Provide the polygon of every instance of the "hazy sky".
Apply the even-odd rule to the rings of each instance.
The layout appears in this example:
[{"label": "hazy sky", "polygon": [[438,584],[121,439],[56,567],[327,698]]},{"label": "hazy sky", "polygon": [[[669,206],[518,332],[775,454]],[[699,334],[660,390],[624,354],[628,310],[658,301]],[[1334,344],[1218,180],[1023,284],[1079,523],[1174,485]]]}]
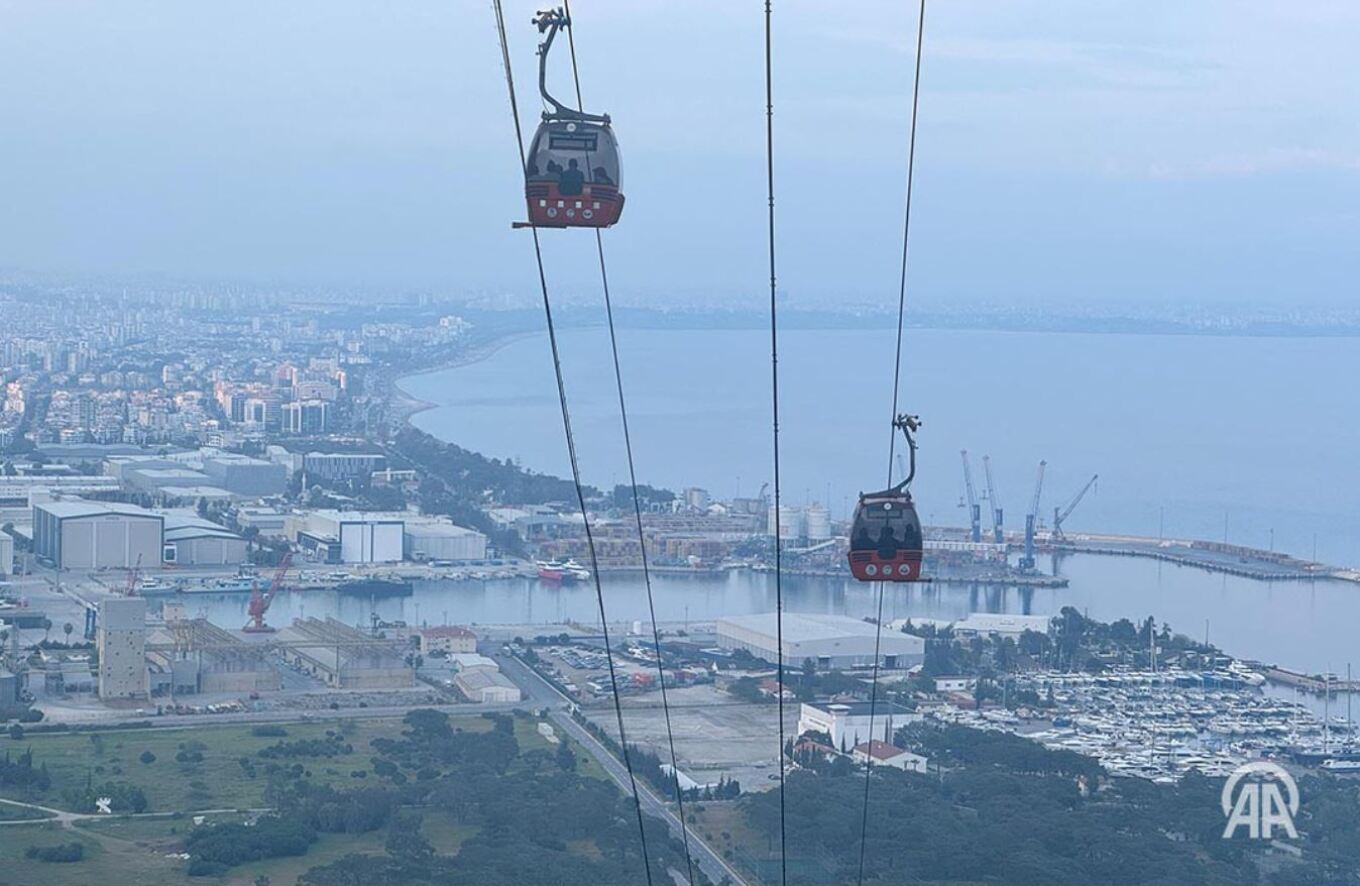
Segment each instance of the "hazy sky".
[{"label": "hazy sky", "polygon": [[[445,292],[533,292],[528,234],[508,229],[524,207],[490,3],[458,0],[260,0],[208,3],[179,0],[0,0],[0,266],[35,270],[134,273],[422,288]],[[927,13],[912,281],[914,294],[928,301],[1240,300],[1281,304],[1348,301],[1360,271],[1355,245],[1360,224],[1360,5],[1351,0],[1122,0],[936,0]],[[576,0],[577,40],[588,109],[609,111],[623,147],[627,213],[606,240],[619,299],[637,303],[757,299],[765,282],[761,2]],[[776,110],[782,287],[801,302],[892,302],[895,288],[915,16],[911,3],[776,1]],[[562,297],[594,293],[592,242],[585,232],[548,232],[550,274]],[[506,3],[523,111],[535,115],[533,2]],[[555,91],[571,92],[564,65]]]}]

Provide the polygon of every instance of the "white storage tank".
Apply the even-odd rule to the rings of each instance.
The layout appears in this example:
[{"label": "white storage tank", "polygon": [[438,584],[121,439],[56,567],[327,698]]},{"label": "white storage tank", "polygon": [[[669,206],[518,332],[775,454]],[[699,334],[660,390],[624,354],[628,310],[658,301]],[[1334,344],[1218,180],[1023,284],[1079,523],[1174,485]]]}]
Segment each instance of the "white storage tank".
[{"label": "white storage tank", "polygon": [[[786,542],[792,542],[804,537],[804,522],[802,509],[789,505],[781,505],[778,510],[779,538]],[[768,513],[767,534],[773,536],[775,532],[776,520],[776,507],[771,506]]]},{"label": "white storage tank", "polygon": [[806,525],[806,536],[809,542],[817,542],[829,540],[832,536],[829,510],[819,503],[814,502],[805,511]]}]

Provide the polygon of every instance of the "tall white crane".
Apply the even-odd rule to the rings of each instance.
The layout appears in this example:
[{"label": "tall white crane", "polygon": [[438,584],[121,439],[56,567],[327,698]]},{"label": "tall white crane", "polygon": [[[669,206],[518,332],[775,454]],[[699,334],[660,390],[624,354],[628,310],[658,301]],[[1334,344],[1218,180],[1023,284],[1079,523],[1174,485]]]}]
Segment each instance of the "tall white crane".
[{"label": "tall white crane", "polygon": [[1034,539],[1037,517],[1039,509],[1046,462],[1041,460],[1038,467],[1035,489],[1030,508],[1026,515],[1025,528],[1024,553],[1020,562],[1021,568],[1025,570],[1033,570],[1036,564]]},{"label": "tall white crane", "polygon": [[994,536],[994,543],[999,544],[1004,544],[1003,519],[1003,510],[995,489],[989,455],[983,455],[982,460],[984,469],[988,498],[992,512]]},{"label": "tall white crane", "polygon": [[961,450],[961,454],[970,521],[970,536],[972,542],[977,543],[981,541],[981,512],[973,482],[967,450]]},{"label": "tall white crane", "polygon": [[1087,482],[1069,501],[1064,507],[1054,507],[1053,535],[1054,540],[1067,538],[1062,530],[1062,524],[1071,514],[1087,493],[1095,484],[1098,479],[1098,474],[1091,477]]}]

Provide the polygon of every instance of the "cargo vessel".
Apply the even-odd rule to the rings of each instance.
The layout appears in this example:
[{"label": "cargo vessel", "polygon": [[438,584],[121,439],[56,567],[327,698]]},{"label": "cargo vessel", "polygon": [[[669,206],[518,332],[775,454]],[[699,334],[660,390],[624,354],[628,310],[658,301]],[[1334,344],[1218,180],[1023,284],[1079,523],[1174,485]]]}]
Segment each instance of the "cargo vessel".
[{"label": "cargo vessel", "polygon": [[336,586],[335,590],[342,594],[365,597],[379,598],[402,597],[413,595],[413,584],[408,581],[400,581],[372,578],[374,579],[357,579],[344,582]]}]

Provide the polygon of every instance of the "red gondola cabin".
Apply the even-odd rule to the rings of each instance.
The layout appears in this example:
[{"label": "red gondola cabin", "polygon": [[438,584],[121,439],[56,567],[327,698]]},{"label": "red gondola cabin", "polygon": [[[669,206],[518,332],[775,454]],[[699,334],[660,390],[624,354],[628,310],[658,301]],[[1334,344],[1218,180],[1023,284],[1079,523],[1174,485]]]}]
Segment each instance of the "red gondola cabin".
[{"label": "red gondola cabin", "polygon": [[919,426],[919,420],[916,416],[904,414],[894,418],[893,426],[903,432],[910,452],[910,469],[908,475],[898,484],[880,492],[861,494],[854,513],[848,556],[849,567],[854,578],[861,581],[913,582],[922,580],[923,536],[921,524],[908,487],[914,477],[916,469],[916,443],[913,435]]},{"label": "red gondola cabin", "polygon": [[553,40],[560,29],[571,27],[563,9],[541,11],[533,21],[545,37],[539,48],[539,89],[547,107],[529,149],[525,164],[525,193],[530,225],[541,227],[574,227],[607,228],[619,221],[625,197],[621,191],[621,169],[618,145],[608,115],[587,114],[582,110],[565,107],[546,91],[546,64]]}]

